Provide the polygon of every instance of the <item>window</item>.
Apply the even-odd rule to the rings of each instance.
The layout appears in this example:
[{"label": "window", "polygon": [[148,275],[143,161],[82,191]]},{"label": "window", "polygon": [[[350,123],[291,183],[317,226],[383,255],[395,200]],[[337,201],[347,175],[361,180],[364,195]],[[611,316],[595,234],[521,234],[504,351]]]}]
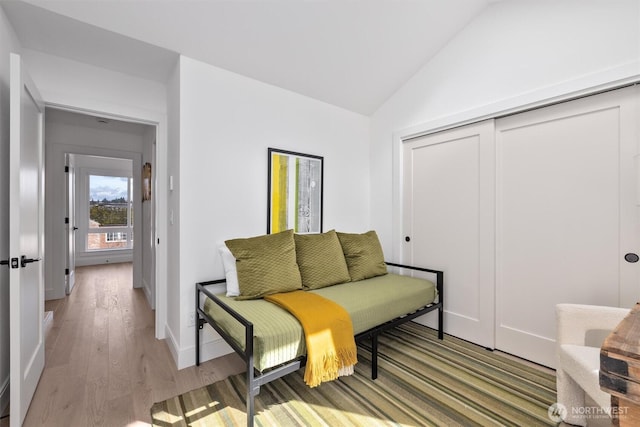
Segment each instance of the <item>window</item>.
[{"label": "window", "polygon": [[122,242],[127,240],[127,233],[117,232],[107,232],[106,234],[105,232],[106,238],[106,242]]},{"label": "window", "polygon": [[87,251],[133,249],[133,184],[133,178],[126,176],[116,176],[92,174],[88,174],[88,216]]}]

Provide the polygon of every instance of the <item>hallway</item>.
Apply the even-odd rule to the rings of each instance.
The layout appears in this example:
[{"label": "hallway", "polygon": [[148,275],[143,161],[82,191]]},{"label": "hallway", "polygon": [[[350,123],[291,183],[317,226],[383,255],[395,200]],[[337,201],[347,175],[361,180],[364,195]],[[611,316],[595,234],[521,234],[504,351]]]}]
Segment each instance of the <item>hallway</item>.
[{"label": "hallway", "polygon": [[45,309],[54,313],[52,324],[46,336],[45,368],[25,420],[24,426],[126,426],[149,425],[149,409],[153,403],[218,380],[244,370],[244,364],[239,357],[233,354],[203,364],[178,371],[166,344],[154,337],[154,312],[150,309],[142,290],[131,288],[132,263],[123,263],[76,268],[76,287],[69,297],[45,302]]}]

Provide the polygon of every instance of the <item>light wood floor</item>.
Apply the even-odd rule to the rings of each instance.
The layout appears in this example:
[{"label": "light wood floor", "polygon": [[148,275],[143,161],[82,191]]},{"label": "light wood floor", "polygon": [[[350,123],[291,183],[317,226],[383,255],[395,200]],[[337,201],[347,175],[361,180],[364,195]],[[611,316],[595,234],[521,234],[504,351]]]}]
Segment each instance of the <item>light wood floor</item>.
[{"label": "light wood floor", "polygon": [[150,309],[143,291],[132,287],[132,264],[126,263],[100,266],[76,268],[76,286],[71,295],[65,299],[47,302],[44,309],[54,312],[53,324],[46,338],[45,368],[26,418],[24,426],[128,426],[148,425],[150,418],[149,410],[153,403],[221,379],[244,370],[244,362],[234,354],[178,371],[166,343],[154,337],[154,312]]}]

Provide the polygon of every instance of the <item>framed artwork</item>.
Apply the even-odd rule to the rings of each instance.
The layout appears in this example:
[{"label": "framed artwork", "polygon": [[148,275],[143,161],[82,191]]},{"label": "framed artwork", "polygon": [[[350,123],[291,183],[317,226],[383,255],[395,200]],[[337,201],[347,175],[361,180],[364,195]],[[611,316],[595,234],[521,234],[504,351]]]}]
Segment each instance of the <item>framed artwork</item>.
[{"label": "framed artwork", "polygon": [[142,172],[142,201],[146,201],[151,200],[151,164],[148,162],[143,165]]},{"label": "framed artwork", "polygon": [[280,232],[289,229],[301,234],[322,232],[323,188],[323,157],[270,148],[268,148],[268,203],[267,234]]}]

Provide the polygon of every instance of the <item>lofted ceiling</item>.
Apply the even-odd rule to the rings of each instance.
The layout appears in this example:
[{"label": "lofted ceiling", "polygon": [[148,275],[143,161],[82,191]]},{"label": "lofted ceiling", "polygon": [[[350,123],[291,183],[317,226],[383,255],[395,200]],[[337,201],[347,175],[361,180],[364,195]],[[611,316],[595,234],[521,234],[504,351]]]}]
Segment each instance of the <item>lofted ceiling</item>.
[{"label": "lofted ceiling", "polygon": [[179,54],[365,115],[371,114],[493,0],[145,0],[2,0],[1,4],[14,28],[23,47],[165,83]]}]

